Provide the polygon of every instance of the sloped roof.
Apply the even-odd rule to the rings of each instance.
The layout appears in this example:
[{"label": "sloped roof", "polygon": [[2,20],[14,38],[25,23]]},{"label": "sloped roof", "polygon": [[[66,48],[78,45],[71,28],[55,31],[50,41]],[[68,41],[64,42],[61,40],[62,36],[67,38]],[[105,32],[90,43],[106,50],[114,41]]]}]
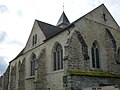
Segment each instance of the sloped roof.
[{"label": "sloped roof", "polygon": [[62,28],[55,26],[52,25],[47,23],[36,20],[37,21],[39,26],[44,34],[46,38],[47,39],[55,35],[63,30]]},{"label": "sloped roof", "polygon": [[20,56],[23,55],[24,49],[26,48],[22,49],[22,50],[14,59],[9,62],[10,63],[16,59]]},{"label": "sloped roof", "polygon": [[[64,12],[63,13],[60,18],[57,24],[57,25],[65,23],[70,25],[68,25],[68,26],[64,28],[60,28],[60,27],[49,24],[38,20],[36,20],[39,26],[44,34],[46,38],[46,40],[47,40],[56,35],[65,30],[68,30],[66,29],[72,26],[75,26],[73,25],[81,19],[84,18],[84,17],[92,12],[102,6],[104,6],[106,8],[104,4],[101,4],[101,5],[89,12],[83,16],[79,18],[70,24],[69,21],[66,16]],[[14,60],[20,56],[24,54],[24,52],[23,54],[24,49],[12,60]]]},{"label": "sloped roof", "polygon": [[70,23],[67,17],[64,12],[63,12],[60,18],[57,23],[57,26],[62,25],[69,25]]}]

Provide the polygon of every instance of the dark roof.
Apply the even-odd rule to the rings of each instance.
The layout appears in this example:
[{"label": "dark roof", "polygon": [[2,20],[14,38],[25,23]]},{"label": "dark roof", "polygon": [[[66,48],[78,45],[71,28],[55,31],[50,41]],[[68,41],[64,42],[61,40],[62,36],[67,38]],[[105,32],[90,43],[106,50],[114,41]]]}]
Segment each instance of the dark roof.
[{"label": "dark roof", "polygon": [[62,25],[65,26],[63,25],[68,26],[70,23],[67,17],[64,12],[63,12],[60,18],[57,23],[57,26],[60,26]]},{"label": "dark roof", "polygon": [[[37,21],[39,26],[43,32],[46,38],[45,42],[47,40],[48,40],[58,34],[64,31],[73,26],[74,26],[74,24],[84,17],[98,8],[102,6],[106,7],[104,6],[106,5],[102,4],[93,10],[89,12],[80,18],[79,18],[70,24],[70,22],[68,26],[64,28],[60,28],[59,26],[55,26],[41,21],[37,20],[35,21]],[[65,23],[68,22],[69,22],[69,21],[66,16],[64,12],[63,13],[60,18],[57,24],[59,24],[61,22]],[[24,49],[11,61],[9,62],[11,62],[20,56],[24,54],[23,53]],[[64,18],[63,19],[63,17],[64,17]],[[66,18],[66,19],[65,20],[65,18]]]},{"label": "dark roof", "polygon": [[43,32],[46,38],[47,39],[55,35],[63,30],[62,28],[55,26],[52,25],[47,23],[36,20],[37,21],[39,26]]}]

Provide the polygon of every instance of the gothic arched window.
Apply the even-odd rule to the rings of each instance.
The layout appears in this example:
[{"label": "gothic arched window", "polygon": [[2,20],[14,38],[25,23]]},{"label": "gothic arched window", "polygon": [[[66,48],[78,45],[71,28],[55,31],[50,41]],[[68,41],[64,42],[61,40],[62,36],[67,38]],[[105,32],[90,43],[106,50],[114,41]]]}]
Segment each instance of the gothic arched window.
[{"label": "gothic arched window", "polygon": [[92,67],[95,68],[100,68],[100,54],[98,45],[96,41],[93,43],[92,49],[91,47],[92,60]]},{"label": "gothic arched window", "polygon": [[31,67],[30,71],[30,75],[32,76],[35,75],[35,68],[36,56],[37,55],[33,54],[31,56],[30,69]]},{"label": "gothic arched window", "polygon": [[118,59],[117,58],[117,63],[120,63],[120,48],[119,46],[117,53]]},{"label": "gothic arched window", "polygon": [[54,49],[53,53],[54,61],[54,71],[58,70],[63,69],[63,53],[62,46],[59,44],[57,44]]}]

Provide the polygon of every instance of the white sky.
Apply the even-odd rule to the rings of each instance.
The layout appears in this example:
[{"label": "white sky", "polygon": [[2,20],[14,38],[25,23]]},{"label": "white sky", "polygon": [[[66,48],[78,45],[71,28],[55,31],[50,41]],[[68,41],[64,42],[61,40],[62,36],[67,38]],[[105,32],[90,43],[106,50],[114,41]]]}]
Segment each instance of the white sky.
[{"label": "white sky", "polygon": [[103,3],[104,3],[107,8],[110,12],[119,25],[120,25],[120,0],[0,0],[0,57],[4,59],[7,62],[11,61],[24,47],[30,34],[32,28],[34,23],[35,19],[55,25],[56,25],[57,22],[63,11],[63,1],[64,3],[64,10],[70,22],[72,22],[79,18],[90,11],[97,7]]}]

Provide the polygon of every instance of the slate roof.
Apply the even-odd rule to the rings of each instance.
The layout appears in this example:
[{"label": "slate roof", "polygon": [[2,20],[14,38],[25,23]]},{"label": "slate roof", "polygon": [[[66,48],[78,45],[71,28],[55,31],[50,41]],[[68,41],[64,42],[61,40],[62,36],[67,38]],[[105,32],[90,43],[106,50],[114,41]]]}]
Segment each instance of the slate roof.
[{"label": "slate roof", "polygon": [[39,26],[43,32],[46,38],[47,39],[55,35],[63,30],[62,28],[55,26],[52,25],[47,23],[36,20],[37,21]]},{"label": "slate roof", "polygon": [[64,12],[63,12],[60,18],[57,23],[57,26],[64,25],[68,26],[70,23],[67,17]]},{"label": "slate roof", "polygon": [[[98,8],[102,6],[106,7],[103,5],[105,4],[102,4],[93,10],[89,12],[80,18],[79,18],[72,23],[70,24],[70,23],[66,16],[64,12],[62,14],[57,24],[59,26],[55,26],[41,21],[37,20],[35,21],[37,21],[39,26],[43,32],[46,38],[46,40],[47,40],[56,35],[65,30],[68,30],[66,29],[72,26],[74,26],[75,23],[84,17]],[[67,23],[69,24],[68,26],[64,28],[60,28],[59,25],[59,24],[63,24],[64,23],[68,24]],[[9,62],[11,62],[20,56],[24,54],[23,53],[24,49],[11,61]]]}]

